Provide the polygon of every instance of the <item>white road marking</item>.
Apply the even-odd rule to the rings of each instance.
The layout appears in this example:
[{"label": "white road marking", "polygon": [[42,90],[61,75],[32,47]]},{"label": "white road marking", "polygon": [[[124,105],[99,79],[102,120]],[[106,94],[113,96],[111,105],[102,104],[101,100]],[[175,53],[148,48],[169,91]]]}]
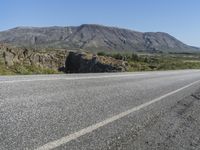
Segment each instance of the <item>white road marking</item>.
[{"label": "white road marking", "polygon": [[[139,76],[142,75],[148,75],[153,73],[154,75],[158,75],[164,73],[166,73],[167,71],[157,71],[153,72],[149,71],[148,73],[148,71],[144,73],[141,73],[137,72],[133,73],[125,72],[129,74],[119,74],[103,75],[92,76],[78,77],[49,77],[45,78],[45,77],[46,75],[37,75],[38,77],[41,76],[39,77],[44,77],[44,78],[29,79],[25,79],[9,80],[1,80],[0,78],[0,84],[3,83],[12,83],[27,82],[42,81],[46,81],[63,80],[72,80],[89,79],[95,79],[106,78],[123,77]],[[190,72],[191,74],[191,70],[186,70],[188,71],[182,70],[177,71],[179,72],[175,71],[168,71],[168,72],[169,73],[173,73],[172,75],[180,74],[181,72],[185,73]],[[192,70],[194,73],[199,72],[200,72],[200,70]],[[29,78],[31,77],[33,76],[29,76]],[[14,77],[16,76],[11,76]]]},{"label": "white road marking", "polygon": [[35,79],[31,79],[15,80],[10,80],[0,81],[0,83],[13,83],[26,82],[41,81],[47,81],[62,80],[74,80],[89,79],[96,79],[107,78],[122,77],[128,77],[135,76],[146,75],[144,74],[122,74],[120,75],[111,75],[95,76],[79,77],[71,77],[65,78],[67,77],[53,78],[45,78],[41,79],[43,78]]},{"label": "white road marking", "polygon": [[101,122],[94,124],[69,135],[66,136],[54,141],[48,143],[42,146],[37,148],[36,150],[48,150],[53,149],[57,147],[67,143],[80,137],[93,131],[98,129],[99,128],[104,126],[130,114],[134,112],[144,108],[165,98],[189,87],[199,82],[200,82],[200,80],[199,80],[192,83],[180,88],[176,90],[159,97],[150,101],[135,107],[126,111],[116,115]]}]

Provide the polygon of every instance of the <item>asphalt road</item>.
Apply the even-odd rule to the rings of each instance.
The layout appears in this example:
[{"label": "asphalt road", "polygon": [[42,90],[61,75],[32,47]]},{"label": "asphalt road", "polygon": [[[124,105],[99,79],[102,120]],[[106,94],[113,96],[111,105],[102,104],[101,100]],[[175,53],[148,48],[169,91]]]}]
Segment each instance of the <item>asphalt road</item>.
[{"label": "asphalt road", "polygon": [[0,150],[45,149],[76,149],[78,150],[83,149],[87,150],[91,149],[196,149],[200,148],[200,114],[200,103],[198,95],[198,90],[200,94],[200,70],[184,70],[180,71],[141,72],[133,73],[114,73],[92,74],[44,75],[18,76],[0,76]]}]

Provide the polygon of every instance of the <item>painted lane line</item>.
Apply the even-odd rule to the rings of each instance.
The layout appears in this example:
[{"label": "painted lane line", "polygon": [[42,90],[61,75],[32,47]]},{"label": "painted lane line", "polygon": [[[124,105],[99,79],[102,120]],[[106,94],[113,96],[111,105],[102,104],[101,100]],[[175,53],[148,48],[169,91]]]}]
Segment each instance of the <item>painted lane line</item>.
[{"label": "painted lane line", "polygon": [[126,111],[116,115],[112,117],[100,122],[87,127],[76,132],[66,136],[54,141],[47,143],[46,144],[42,146],[37,148],[36,150],[50,150],[60,146],[78,138],[82,136],[92,132],[92,131],[97,130],[97,129],[106,125],[122,118],[134,112],[139,111],[139,110],[144,108],[152,104],[162,100],[167,97],[172,95],[196,84],[200,82],[200,80],[199,80],[192,83],[180,88],[176,90],[159,97],[150,101],[135,107]]},{"label": "painted lane line", "polygon": [[[97,79],[104,78],[121,77],[129,77],[134,76],[147,75],[151,75],[149,74],[155,75],[159,75],[167,71],[160,71],[158,72],[149,72],[143,73],[139,73],[135,74],[137,73],[120,74],[116,75],[117,74],[113,75],[115,74],[109,75],[102,75],[104,76],[99,75],[95,76],[79,77],[63,77],[57,78],[59,77],[51,78],[47,78],[33,79],[13,80],[3,80],[1,81],[0,79],[0,83],[12,83],[27,82],[42,81],[46,81],[63,80],[72,80],[89,79]],[[181,72],[176,72],[172,71],[170,72],[174,74],[172,75],[177,75]],[[195,71],[193,70],[194,73],[196,73],[200,72],[199,70],[195,70]],[[45,75],[39,75],[42,76],[47,76]],[[151,73],[155,73],[153,74]]]},{"label": "painted lane line", "polygon": [[13,83],[26,82],[41,81],[47,81],[62,80],[74,80],[89,79],[95,79],[108,78],[123,77],[131,77],[144,75],[146,74],[128,74],[126,75],[112,75],[96,76],[80,77],[63,78],[52,78],[36,79],[32,79],[18,80],[14,80],[0,81],[0,83]]}]

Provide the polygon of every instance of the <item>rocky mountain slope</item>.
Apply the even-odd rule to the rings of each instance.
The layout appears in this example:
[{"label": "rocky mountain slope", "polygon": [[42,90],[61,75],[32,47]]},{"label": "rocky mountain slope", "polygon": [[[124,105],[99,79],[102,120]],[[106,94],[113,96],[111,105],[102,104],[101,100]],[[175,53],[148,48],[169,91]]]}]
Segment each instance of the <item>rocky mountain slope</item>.
[{"label": "rocky mountain slope", "polygon": [[48,47],[55,48],[78,49],[84,49],[94,51],[110,51],[114,50],[119,51],[136,51],[159,52],[193,52],[200,51],[199,48],[189,46],[181,42],[167,33],[157,32],[155,33],[151,32],[145,33],[124,29],[114,27],[110,27],[98,25],[89,25],[85,24],[77,27],[45,27],[41,28],[37,27],[19,27],[12,29],[6,31],[0,32],[0,43],[8,43],[22,46],[31,47],[43,47],[41,48]]}]

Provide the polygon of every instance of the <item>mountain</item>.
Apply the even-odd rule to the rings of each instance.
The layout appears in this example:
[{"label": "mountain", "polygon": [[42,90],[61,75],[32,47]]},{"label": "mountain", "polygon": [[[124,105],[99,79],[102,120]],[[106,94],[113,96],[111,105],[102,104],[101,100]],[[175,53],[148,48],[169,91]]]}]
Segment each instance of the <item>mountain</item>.
[{"label": "mountain", "polygon": [[195,47],[189,46],[183,43],[172,36],[166,33],[160,32],[140,32],[124,29],[114,27],[110,27],[98,25],[93,25],[86,24],[76,27],[60,27],[56,26],[52,27],[41,27],[43,28],[35,27],[19,27],[15,28],[5,31],[0,32],[0,43],[7,43],[19,46],[33,47],[52,48],[80,49],[95,51],[113,51],[111,50],[120,51],[135,51],[158,52],[195,52],[200,51],[200,49]]}]

